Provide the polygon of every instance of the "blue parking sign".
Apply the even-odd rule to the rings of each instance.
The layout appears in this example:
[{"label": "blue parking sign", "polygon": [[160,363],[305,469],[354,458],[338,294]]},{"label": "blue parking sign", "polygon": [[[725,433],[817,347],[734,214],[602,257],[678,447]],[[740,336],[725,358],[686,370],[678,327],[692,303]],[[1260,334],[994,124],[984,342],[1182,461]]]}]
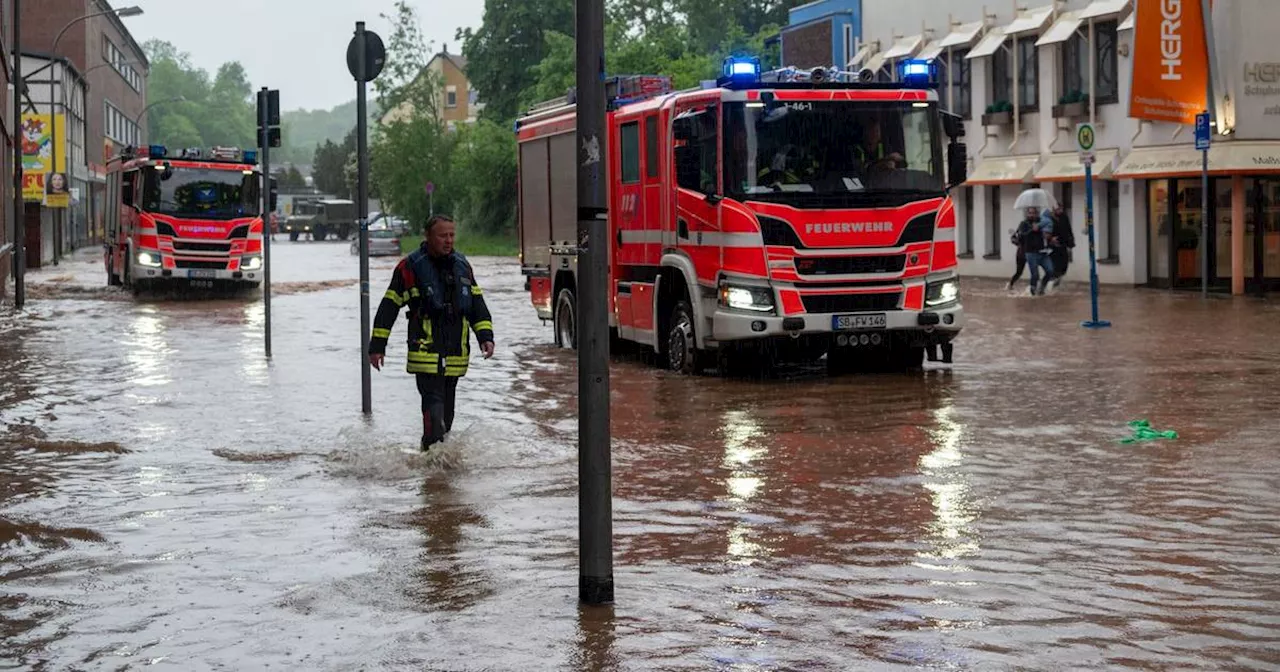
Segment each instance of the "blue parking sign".
[{"label": "blue parking sign", "polygon": [[1196,150],[1207,150],[1210,148],[1211,134],[1209,112],[1201,113],[1196,116],[1195,131],[1195,146]]}]

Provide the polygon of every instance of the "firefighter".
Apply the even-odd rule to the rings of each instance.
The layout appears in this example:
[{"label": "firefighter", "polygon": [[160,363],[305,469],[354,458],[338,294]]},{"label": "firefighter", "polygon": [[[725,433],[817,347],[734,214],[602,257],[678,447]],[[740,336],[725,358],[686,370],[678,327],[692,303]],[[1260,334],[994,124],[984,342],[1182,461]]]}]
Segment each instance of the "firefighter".
[{"label": "firefighter", "polygon": [[457,224],[446,215],[435,215],[426,223],[422,246],[399,262],[376,314],[369,349],[371,366],[381,370],[391,329],[401,309],[408,306],[408,372],[414,374],[422,400],[423,432],[421,448],[425,453],[433,444],[443,441],[453,422],[457,382],[467,373],[470,354],[470,331],[474,332],[485,360],[493,356],[495,344],[491,317],[471,266],[464,256],[454,251]]},{"label": "firefighter", "polygon": [[880,123],[877,118],[871,117],[864,125],[863,143],[854,147],[855,155],[865,172],[877,166],[883,166],[891,170],[900,167],[905,167],[905,160],[901,153],[889,151],[882,139]]}]

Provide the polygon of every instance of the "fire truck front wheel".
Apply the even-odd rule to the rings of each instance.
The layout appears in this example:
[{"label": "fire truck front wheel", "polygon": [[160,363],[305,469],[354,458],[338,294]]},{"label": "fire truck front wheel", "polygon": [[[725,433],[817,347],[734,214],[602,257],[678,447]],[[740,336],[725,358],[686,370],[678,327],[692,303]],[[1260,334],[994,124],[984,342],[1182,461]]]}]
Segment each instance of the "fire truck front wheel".
[{"label": "fire truck front wheel", "polygon": [[553,315],[553,322],[555,326],[555,343],[559,347],[577,350],[576,327],[576,298],[572,289],[567,287],[560,290],[557,298]]},{"label": "fire truck front wheel", "polygon": [[685,300],[680,300],[676,304],[669,319],[665,350],[669,369],[687,375],[692,375],[702,372],[706,367],[708,355],[697,348],[693,307]]}]

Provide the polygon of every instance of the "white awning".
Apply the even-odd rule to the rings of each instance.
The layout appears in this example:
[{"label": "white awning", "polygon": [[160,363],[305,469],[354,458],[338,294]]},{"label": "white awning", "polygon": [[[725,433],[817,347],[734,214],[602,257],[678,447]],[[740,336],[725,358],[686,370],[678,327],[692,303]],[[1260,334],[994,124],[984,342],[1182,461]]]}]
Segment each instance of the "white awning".
[{"label": "white awning", "polygon": [[1023,12],[1011,23],[1005,29],[1005,35],[1020,35],[1030,32],[1040,33],[1048,24],[1053,15],[1054,7],[1050,5],[1029,10]]},{"label": "white awning", "polygon": [[878,42],[866,42],[861,44],[859,49],[845,67],[850,67],[862,64],[878,49]]},{"label": "white awning", "polygon": [[1083,21],[1076,12],[1067,12],[1060,15],[1053,25],[1036,43],[1037,47],[1065,42],[1073,36]]},{"label": "white awning", "polygon": [[882,55],[885,60],[893,60],[912,56],[920,47],[924,40],[924,35],[915,35],[906,37],[900,38]]},{"label": "white awning", "polygon": [[1136,11],[1130,13],[1128,17],[1121,22],[1118,27],[1118,30],[1134,30],[1136,19]]},{"label": "white awning", "polygon": [[995,27],[990,30],[983,38],[966,56],[966,60],[991,56],[1000,48],[1007,37],[1003,28]]},{"label": "white awning", "polygon": [[1130,4],[1130,0],[1095,0],[1079,13],[1081,20],[1108,18],[1118,15]]},{"label": "white awning", "polygon": [[[1136,148],[1127,155],[1113,176],[1118,179],[1154,179],[1170,177],[1190,177],[1200,175],[1202,170],[1202,155],[1189,143],[1181,145]],[[1220,141],[1213,144],[1209,152],[1209,173],[1215,175],[1254,174],[1280,174],[1280,141]]]},{"label": "white awning", "polygon": [[1036,165],[1040,157],[1036,155],[996,157],[981,160],[965,184],[970,185],[988,185],[1015,184],[1031,182]]},{"label": "white awning", "polygon": [[[1081,163],[1077,152],[1051,154],[1034,176],[1037,182],[1053,182],[1082,181],[1085,177],[1084,167]],[[1119,152],[1117,149],[1096,150],[1095,155],[1096,159],[1093,168],[1093,176],[1098,179],[1110,179],[1113,173],[1112,169]]]},{"label": "white awning", "polygon": [[935,40],[926,46],[917,54],[916,58],[928,60],[932,60],[938,58],[941,54],[944,48],[940,45],[940,41]]},{"label": "white awning", "polygon": [[868,59],[861,69],[870,70],[873,72],[878,72],[883,66],[885,62],[885,52],[881,52]]},{"label": "white awning", "polygon": [[972,45],[978,38],[982,31],[984,24],[980,21],[967,24],[959,25],[950,33],[940,40],[937,44],[942,49],[964,46],[966,47]]}]

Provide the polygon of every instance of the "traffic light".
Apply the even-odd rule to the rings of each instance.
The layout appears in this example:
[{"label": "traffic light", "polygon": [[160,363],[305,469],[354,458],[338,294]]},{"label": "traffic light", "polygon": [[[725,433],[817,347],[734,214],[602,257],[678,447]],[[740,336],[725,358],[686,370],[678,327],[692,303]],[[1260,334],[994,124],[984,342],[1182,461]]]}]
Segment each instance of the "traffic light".
[{"label": "traffic light", "polygon": [[281,146],[279,91],[263,88],[258,93],[258,118],[257,141],[260,148]]},{"label": "traffic light", "polygon": [[269,182],[269,199],[268,197],[269,205],[268,204],[269,210],[274,212],[277,208],[278,204],[278,181],[276,177],[270,177]]}]

